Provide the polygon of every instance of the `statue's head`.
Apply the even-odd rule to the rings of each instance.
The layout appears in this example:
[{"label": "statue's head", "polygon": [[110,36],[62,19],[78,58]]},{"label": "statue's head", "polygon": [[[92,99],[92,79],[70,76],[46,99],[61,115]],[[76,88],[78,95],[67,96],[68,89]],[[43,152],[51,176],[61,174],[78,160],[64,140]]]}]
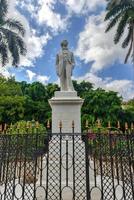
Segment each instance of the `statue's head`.
[{"label": "statue's head", "polygon": [[67,48],[68,46],[68,41],[67,40],[63,40],[61,43],[61,47],[63,48]]}]

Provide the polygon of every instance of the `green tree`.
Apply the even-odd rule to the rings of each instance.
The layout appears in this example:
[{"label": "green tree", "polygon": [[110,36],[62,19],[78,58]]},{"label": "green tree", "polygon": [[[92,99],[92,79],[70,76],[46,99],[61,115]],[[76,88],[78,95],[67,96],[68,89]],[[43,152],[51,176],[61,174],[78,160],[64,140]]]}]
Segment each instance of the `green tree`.
[{"label": "green tree", "polygon": [[108,123],[108,121],[111,121],[112,124],[115,125],[119,119],[120,114],[122,110],[121,104],[122,100],[122,98],[117,96],[117,93],[112,91],[106,92],[105,90],[98,88],[100,89],[93,90],[84,94],[83,98],[85,99],[84,104],[82,108],[82,120],[84,124],[85,122],[85,120],[88,119],[90,124],[93,125],[95,124],[97,119],[100,119],[103,123],[103,124],[105,127]]},{"label": "green tree", "polygon": [[32,100],[29,96],[26,96],[26,99],[24,107],[25,109],[24,119],[27,120],[32,120],[34,117],[34,119],[40,121],[38,122],[47,123],[47,120],[50,119],[51,115],[51,109],[49,105],[48,100],[46,101],[36,101]]},{"label": "green tree", "polygon": [[0,96],[0,123],[13,123],[18,121],[19,120],[24,118],[24,107],[25,99],[24,97],[16,96]]},{"label": "green tree", "polygon": [[123,35],[125,31],[126,30],[127,30],[127,34],[122,44],[122,48],[125,48],[129,46],[129,48],[125,59],[125,63],[127,63],[128,60],[131,55],[132,55],[133,61],[134,63],[134,2],[133,0],[117,1],[112,0],[108,0],[107,15],[106,13],[105,21],[109,21],[108,25],[106,29],[106,32],[110,31],[116,24],[117,26],[117,28],[114,39],[114,43],[116,44],[119,42]]},{"label": "green tree", "polygon": [[47,97],[47,99],[51,99],[54,95],[55,90],[56,91],[59,91],[60,89],[58,85],[56,84],[48,83],[50,84],[46,85]]},{"label": "green tree", "polygon": [[29,96],[32,100],[36,101],[41,100],[39,101],[46,100],[46,94],[47,96],[46,92],[46,89],[44,85],[42,83],[36,82],[33,83],[28,85],[25,85],[25,90],[24,87],[24,82],[22,83],[23,91],[24,93],[22,94]]},{"label": "green tree", "polygon": [[128,122],[130,124],[132,121],[134,124],[134,99],[133,99],[131,100],[130,100],[124,104],[123,104],[122,108],[123,106],[123,112],[121,117],[123,122],[123,123]]},{"label": "green tree", "polygon": [[2,77],[0,77],[0,96],[22,96],[22,91],[19,85],[12,77],[8,79],[6,79]]},{"label": "green tree", "polygon": [[25,34],[25,31],[23,26],[19,21],[15,19],[11,19],[7,17],[8,11],[8,1],[6,0],[1,0],[0,3],[0,10],[1,8],[0,15],[0,54],[1,62],[2,66],[5,66],[9,61],[10,54],[11,54],[12,60],[12,65],[14,66],[18,66],[20,59],[20,55],[26,56],[26,49],[25,44],[23,38]]},{"label": "green tree", "polygon": [[26,133],[30,134],[34,134],[38,132],[44,134],[45,134],[46,130],[46,129],[43,124],[38,123],[38,127],[37,129],[36,124],[37,122],[34,120],[30,121],[26,121],[22,120],[20,121],[19,121],[14,124],[11,124],[13,125],[9,127],[7,131],[11,134],[19,134],[17,133],[22,134],[26,134]]},{"label": "green tree", "polygon": [[25,95],[24,97],[21,90],[21,89],[18,83],[12,77],[8,79],[6,79],[2,77],[0,77],[0,123],[8,123],[15,122],[21,119],[23,119],[24,115]]},{"label": "green tree", "polygon": [[[23,120],[28,121],[34,119],[46,125],[48,119],[51,119],[51,109],[48,100],[54,96],[55,91],[59,90],[58,85],[54,84],[43,85],[43,84],[37,82],[30,84],[26,82],[16,82],[14,77],[7,79],[0,77],[0,123],[14,123],[18,121]],[[84,103],[82,107],[82,124],[84,129],[86,119],[88,119],[91,126],[95,125],[98,118],[102,121],[104,126],[107,126],[108,121],[111,121],[112,125],[116,127],[118,119],[123,125],[126,122],[134,122],[134,100],[128,101],[124,106],[121,99],[116,92],[109,91],[109,93],[102,89],[94,89],[92,84],[84,81],[80,83],[74,82],[74,86],[80,96],[84,99]]]},{"label": "green tree", "polygon": [[76,82],[78,81],[73,81],[74,87],[77,92],[79,96],[83,97],[84,95],[84,93],[88,92],[93,89],[93,84],[92,83],[83,81],[79,83]]}]

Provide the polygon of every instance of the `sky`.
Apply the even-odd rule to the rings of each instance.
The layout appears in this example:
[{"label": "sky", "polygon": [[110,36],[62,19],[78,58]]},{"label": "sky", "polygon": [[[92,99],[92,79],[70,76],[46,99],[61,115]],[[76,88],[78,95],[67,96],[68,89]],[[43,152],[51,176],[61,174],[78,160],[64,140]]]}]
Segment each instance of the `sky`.
[{"label": "sky", "polygon": [[105,12],[106,0],[9,0],[9,8],[8,17],[14,18],[20,20],[26,29],[26,34],[24,39],[27,46],[27,57],[21,57],[20,67],[16,69],[9,64],[5,69],[1,67],[0,72],[5,76],[14,75],[17,81],[26,81],[30,83],[38,81],[44,84],[51,83],[51,82],[58,83],[58,78],[56,74],[55,65],[56,54],[60,51],[60,44],[63,39],[67,39],[69,42],[69,49],[74,52],[75,58],[75,67],[72,78],[80,82],[84,80],[93,83],[95,89],[96,88],[100,87],[106,90],[112,90],[117,92],[122,96],[125,101],[134,98],[134,68],[133,63],[123,64],[127,49],[125,50],[121,48],[121,43],[114,45],[113,40],[116,27],[108,33],[106,35],[105,31],[107,24],[104,20]]}]

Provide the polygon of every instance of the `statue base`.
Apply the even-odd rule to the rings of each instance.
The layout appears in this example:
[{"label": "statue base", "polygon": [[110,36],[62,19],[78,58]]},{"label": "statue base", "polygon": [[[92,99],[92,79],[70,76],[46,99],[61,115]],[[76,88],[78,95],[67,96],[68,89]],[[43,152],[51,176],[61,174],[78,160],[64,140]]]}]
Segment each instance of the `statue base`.
[{"label": "statue base", "polygon": [[81,108],[83,104],[84,100],[77,96],[77,92],[75,91],[57,91],[56,90],[55,95],[51,100],[50,98],[49,103],[52,109],[52,133],[59,133],[60,131],[59,126],[59,122],[62,121],[62,132],[65,133],[72,133],[72,121],[74,121],[75,126],[74,131],[77,133],[81,133]]}]

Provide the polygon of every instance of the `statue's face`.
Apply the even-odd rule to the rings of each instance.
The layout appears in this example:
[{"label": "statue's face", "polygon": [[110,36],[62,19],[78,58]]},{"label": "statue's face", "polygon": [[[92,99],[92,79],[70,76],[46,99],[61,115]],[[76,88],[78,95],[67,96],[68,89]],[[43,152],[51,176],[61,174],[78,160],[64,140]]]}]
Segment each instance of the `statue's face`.
[{"label": "statue's face", "polygon": [[67,40],[64,40],[61,44],[61,46],[63,49],[68,47],[68,43]]}]

